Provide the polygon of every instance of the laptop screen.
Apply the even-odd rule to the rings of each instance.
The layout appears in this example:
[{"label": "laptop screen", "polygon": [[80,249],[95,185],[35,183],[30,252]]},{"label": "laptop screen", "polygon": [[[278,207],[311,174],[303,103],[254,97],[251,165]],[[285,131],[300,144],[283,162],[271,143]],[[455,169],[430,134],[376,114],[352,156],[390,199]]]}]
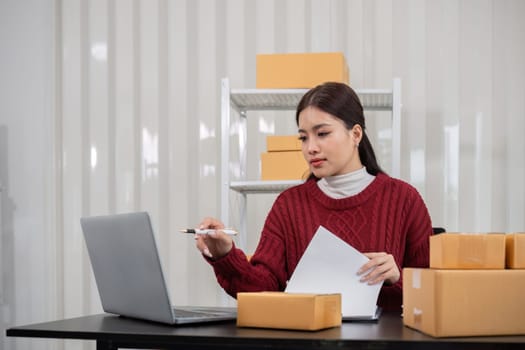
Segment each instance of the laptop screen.
[{"label": "laptop screen", "polygon": [[173,323],[172,309],[149,216],[146,212],[131,213],[81,218],[81,224],[93,271],[104,311],[125,316],[141,318],[160,322]]}]

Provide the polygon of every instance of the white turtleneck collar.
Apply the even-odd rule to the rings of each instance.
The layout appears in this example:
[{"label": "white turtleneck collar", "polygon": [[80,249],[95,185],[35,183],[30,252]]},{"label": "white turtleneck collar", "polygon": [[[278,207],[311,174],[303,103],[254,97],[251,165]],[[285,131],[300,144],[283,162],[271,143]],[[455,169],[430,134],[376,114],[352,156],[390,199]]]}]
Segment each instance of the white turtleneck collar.
[{"label": "white turtleneck collar", "polygon": [[364,190],[376,177],[366,172],[366,167],[362,167],[361,169],[346,174],[335,176],[331,176],[320,179],[317,184],[321,191],[331,198],[338,199],[356,195]]}]

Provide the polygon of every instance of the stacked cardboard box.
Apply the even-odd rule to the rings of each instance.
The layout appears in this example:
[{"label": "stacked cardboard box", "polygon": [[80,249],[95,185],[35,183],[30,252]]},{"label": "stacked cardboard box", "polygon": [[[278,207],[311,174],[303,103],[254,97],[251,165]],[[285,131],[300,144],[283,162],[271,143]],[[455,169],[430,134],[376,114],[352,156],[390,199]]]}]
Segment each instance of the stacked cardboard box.
[{"label": "stacked cardboard box", "polygon": [[430,238],[430,268],[439,269],[505,269],[505,234],[462,234],[444,233],[446,234],[435,235]]},{"label": "stacked cardboard box", "polygon": [[279,54],[259,54],[256,58],[256,87],[259,89],[278,89],[311,88],[319,84],[329,81],[334,81],[349,84],[349,70],[344,55],[339,52],[330,52],[326,53],[301,53]]},{"label": "stacked cardboard box", "polygon": [[512,233],[506,235],[506,267],[512,269],[525,269],[525,233]]},{"label": "stacked cardboard box", "polygon": [[430,269],[412,268],[403,268],[403,321],[405,325],[436,337],[500,335],[508,335],[525,334],[525,263],[525,251],[522,246],[525,241],[525,234],[470,234],[446,233],[430,237]]},{"label": "stacked cardboard box", "polygon": [[305,160],[301,150],[301,143],[297,135],[285,135],[281,136],[267,136],[267,152],[261,154],[261,176],[262,180],[295,180],[304,178],[308,173],[308,165]]}]

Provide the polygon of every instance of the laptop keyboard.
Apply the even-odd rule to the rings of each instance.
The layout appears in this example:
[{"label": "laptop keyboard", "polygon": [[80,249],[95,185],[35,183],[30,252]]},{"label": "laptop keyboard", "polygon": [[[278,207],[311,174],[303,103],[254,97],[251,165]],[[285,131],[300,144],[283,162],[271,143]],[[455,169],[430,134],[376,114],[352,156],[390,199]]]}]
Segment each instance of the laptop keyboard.
[{"label": "laptop keyboard", "polygon": [[231,314],[231,312],[211,309],[191,310],[178,308],[174,308],[174,312],[177,317],[200,317],[208,315],[209,316],[221,316]]},{"label": "laptop keyboard", "polygon": [[176,308],[174,309],[176,317],[201,317],[206,314],[205,313],[196,311],[185,310]]}]

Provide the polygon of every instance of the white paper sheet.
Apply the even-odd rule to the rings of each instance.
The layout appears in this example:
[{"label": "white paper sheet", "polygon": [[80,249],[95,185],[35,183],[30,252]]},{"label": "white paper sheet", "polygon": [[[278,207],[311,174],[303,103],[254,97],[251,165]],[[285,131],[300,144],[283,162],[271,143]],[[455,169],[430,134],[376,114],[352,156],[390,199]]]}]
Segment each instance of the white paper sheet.
[{"label": "white paper sheet", "polygon": [[373,317],[376,313],[377,300],[382,284],[370,285],[364,282],[360,282],[357,272],[369,259],[363,254],[325,228],[320,226],[300,260],[293,274],[288,283],[285,291],[292,293],[342,293],[342,310],[343,318],[362,318]]}]

